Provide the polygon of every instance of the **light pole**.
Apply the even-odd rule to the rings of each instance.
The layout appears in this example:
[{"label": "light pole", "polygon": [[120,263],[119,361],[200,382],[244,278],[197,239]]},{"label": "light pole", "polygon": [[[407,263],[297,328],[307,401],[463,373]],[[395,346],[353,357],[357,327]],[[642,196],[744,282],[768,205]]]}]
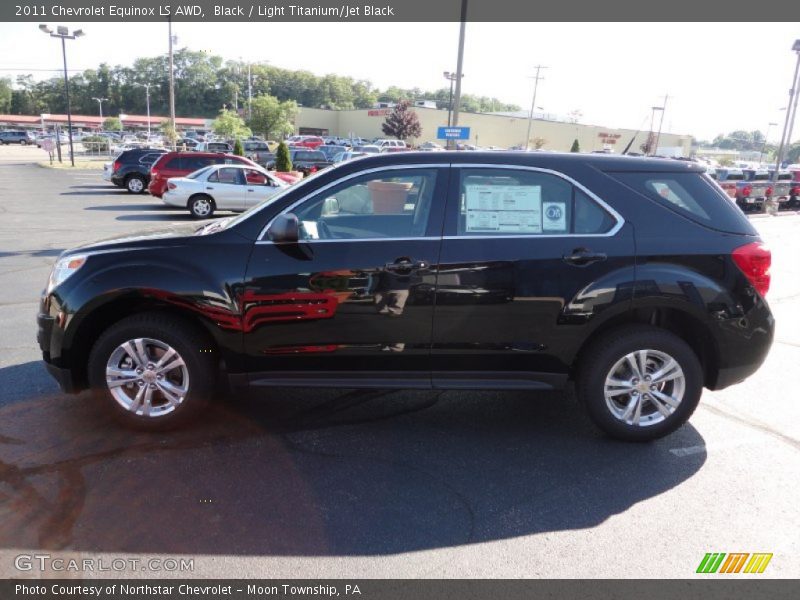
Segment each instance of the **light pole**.
[{"label": "light pole", "polygon": [[796,91],[798,86],[798,75],[800,72],[800,39],[796,39],[791,49],[797,54],[797,59],[794,74],[792,81],[792,86],[789,91],[789,101],[787,105],[787,112],[783,131],[776,158],[776,164],[771,179],[773,183],[777,182],[779,172],[784,156],[784,150],[785,144],[789,142],[794,121],[794,111],[796,111],[797,103]]},{"label": "light pole", "polygon": [[767,129],[759,156],[759,165],[761,165],[766,146],[768,142],[768,138],[772,128],[779,124],[775,122],[770,122]]},{"label": "light pole", "polygon": [[665,95],[663,104],[661,108],[660,107],[661,113],[658,131],[657,135],[656,135],[654,152],[657,152],[658,146],[660,140],[660,136],[662,128],[667,101],[669,97],[668,95]]},{"label": "light pole", "polygon": [[[458,75],[453,72],[445,71],[443,74],[444,78],[449,80],[450,84],[449,98],[448,105],[448,128],[452,125],[453,96],[454,82],[458,79]],[[461,73],[461,77],[465,76]]]},{"label": "light pole", "polygon": [[649,149],[649,156],[655,156],[657,149],[657,139],[654,135],[654,119],[656,111],[662,111],[662,122],[663,120],[663,111],[664,109],[660,106],[651,106],[651,125],[649,137],[648,139],[651,145]]},{"label": "light pole", "polygon": [[171,17],[168,20],[168,26],[169,44],[168,48],[169,58],[169,92],[170,122],[171,132],[170,139],[170,147],[174,152],[177,134],[175,119],[175,105],[174,82],[173,35],[172,36]]},{"label": "light pole", "polygon": [[102,104],[103,102],[108,100],[107,98],[103,98],[93,97],[92,99],[98,102],[99,106],[99,114],[101,127],[102,127],[103,117]]},{"label": "light pole", "polygon": [[535,106],[539,80],[543,79],[540,75],[541,70],[549,67],[539,65],[535,66],[536,72],[534,79],[534,86],[532,100],[529,115],[528,125],[525,143],[525,150],[528,151],[530,140],[532,129],[533,114]]},{"label": "light pole", "polygon": [[143,84],[146,89],[146,99],[147,121],[147,140],[150,141],[151,133],[151,128],[150,105],[150,93],[149,91],[151,84],[147,83]]},{"label": "light pole", "polygon": [[65,42],[67,38],[73,40],[83,36],[84,32],[81,29],[75,30],[70,34],[68,28],[64,26],[57,26],[55,33],[45,24],[40,24],[39,29],[44,33],[50,35],[50,37],[61,38],[66,101],[67,105],[68,127],[69,145],[70,151],[71,165],[75,167],[73,147],[73,135],[71,117],[71,107],[70,100],[69,81],[67,71],[66,49]]},{"label": "light pole", "polygon": [[[457,61],[456,79],[454,95],[454,100],[452,116],[452,125],[454,127],[458,125],[461,98],[461,82],[463,75],[463,61],[465,38],[465,32],[468,4],[468,0],[461,0],[460,28]],[[453,147],[455,140],[448,140],[451,148]]]}]

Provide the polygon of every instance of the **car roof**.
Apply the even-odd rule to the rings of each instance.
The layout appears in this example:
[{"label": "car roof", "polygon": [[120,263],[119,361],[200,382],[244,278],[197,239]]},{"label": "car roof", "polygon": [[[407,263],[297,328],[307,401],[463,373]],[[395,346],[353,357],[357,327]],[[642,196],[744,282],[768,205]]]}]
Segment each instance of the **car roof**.
[{"label": "car roof", "polygon": [[693,162],[659,158],[630,157],[622,155],[604,154],[563,153],[540,152],[534,153],[499,151],[447,151],[434,153],[409,151],[401,153],[375,154],[365,157],[359,166],[370,165],[375,167],[408,164],[476,164],[525,166],[555,169],[564,168],[580,164],[592,166],[603,171],[690,172],[705,173],[705,167]]}]

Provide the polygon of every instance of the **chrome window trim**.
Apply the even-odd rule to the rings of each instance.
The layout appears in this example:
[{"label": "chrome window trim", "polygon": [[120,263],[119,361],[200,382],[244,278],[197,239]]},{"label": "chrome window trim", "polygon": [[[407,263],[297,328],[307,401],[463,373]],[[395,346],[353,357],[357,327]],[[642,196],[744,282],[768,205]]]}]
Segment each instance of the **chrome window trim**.
[{"label": "chrome window trim", "polygon": [[[293,203],[271,219],[262,230],[257,239],[257,243],[274,243],[270,240],[265,239],[267,231],[276,218],[281,215],[290,212],[302,203],[312,200],[325,191],[330,188],[362,175],[383,171],[387,171],[417,169],[428,169],[449,168],[450,164],[414,163],[416,164],[384,166],[361,170],[336,180],[318,189],[310,196],[306,196]],[[328,241],[367,241],[364,237],[360,240],[325,240]],[[372,240],[386,240],[392,238],[372,238]],[[303,240],[303,242],[313,241],[315,242],[320,240]],[[419,237],[410,239],[423,239]]]},{"label": "chrome window trim", "polygon": [[268,222],[257,238],[256,244],[275,244],[271,240],[265,239],[267,231],[277,217],[291,211],[301,204],[314,198],[319,194],[330,188],[354,178],[375,172],[396,170],[449,168],[454,169],[499,169],[532,171],[551,175],[566,181],[583,192],[612,216],[617,223],[606,233],[585,234],[575,233],[551,235],[547,234],[479,235],[449,235],[438,237],[365,238],[355,239],[303,240],[303,243],[314,243],[380,241],[435,240],[498,239],[554,239],[559,238],[614,237],[625,224],[625,220],[616,210],[585,186],[565,173],[548,168],[502,163],[415,163],[409,164],[375,167],[358,171],[329,183],[315,191],[313,195],[304,197],[291,204]]},{"label": "chrome window trim", "polygon": [[573,233],[552,235],[539,233],[540,234],[484,235],[458,235],[442,236],[445,240],[468,239],[535,239],[601,237],[614,237],[625,224],[625,219],[616,210],[585,186],[570,176],[558,171],[541,167],[536,167],[524,165],[514,165],[495,163],[457,163],[450,166],[454,169],[504,169],[533,171],[548,174],[561,178],[580,190],[597,203],[615,219],[616,223],[608,232],[588,234]]}]

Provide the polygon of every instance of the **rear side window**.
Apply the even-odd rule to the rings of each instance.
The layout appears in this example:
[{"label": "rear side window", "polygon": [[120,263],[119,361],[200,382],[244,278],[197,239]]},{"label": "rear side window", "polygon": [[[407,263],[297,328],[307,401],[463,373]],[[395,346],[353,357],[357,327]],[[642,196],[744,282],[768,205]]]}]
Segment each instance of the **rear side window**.
[{"label": "rear side window", "polygon": [[164,166],[165,169],[176,170],[181,170],[182,167],[181,164],[182,161],[180,157],[175,157],[168,160]]},{"label": "rear side window", "polygon": [[457,231],[458,236],[477,236],[529,235],[536,236],[559,235],[602,235],[610,232],[617,223],[616,219],[596,201],[565,179],[548,173],[533,171],[497,168],[476,169],[466,168],[460,170],[460,202]]},{"label": "rear side window", "polygon": [[735,233],[753,234],[754,230],[744,215],[709,177],[700,173],[638,172],[618,172],[609,174],[640,194],[696,222],[714,229]]}]

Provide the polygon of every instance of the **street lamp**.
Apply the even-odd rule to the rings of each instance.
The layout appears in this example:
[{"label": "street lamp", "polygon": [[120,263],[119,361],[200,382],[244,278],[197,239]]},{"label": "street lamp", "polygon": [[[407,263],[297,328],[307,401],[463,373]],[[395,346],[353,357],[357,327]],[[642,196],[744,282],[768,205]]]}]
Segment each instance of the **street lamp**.
[{"label": "street lamp", "polygon": [[796,39],[791,49],[797,54],[797,59],[794,74],[792,81],[792,86],[789,91],[789,101],[787,105],[787,110],[784,128],[776,158],[776,164],[771,178],[773,183],[777,182],[779,172],[784,156],[784,149],[786,144],[789,143],[794,123],[794,118],[797,106],[797,99],[798,75],[800,72],[800,39]]},{"label": "street lamp", "polygon": [[[445,71],[443,75],[445,79],[449,80],[450,84],[449,98],[448,103],[448,128],[452,125],[453,95],[454,86],[454,82],[457,81],[458,77],[457,73],[453,72]],[[462,79],[465,74],[461,74]]]},{"label": "street lamp", "polygon": [[146,99],[147,121],[147,139],[149,143],[151,134],[151,127],[150,104],[150,93],[149,91],[151,84],[147,83],[143,84],[146,89]]},{"label": "street lamp", "polygon": [[67,69],[66,51],[65,40],[68,39],[74,40],[85,35],[82,29],[75,30],[70,34],[68,28],[64,26],[57,26],[55,33],[45,24],[40,24],[39,28],[43,33],[47,34],[52,38],[61,38],[66,100],[67,105],[68,127],[69,142],[71,163],[74,168],[75,165],[73,147],[73,134],[71,118],[71,110],[69,84]]},{"label": "street lamp", "polygon": [[102,104],[103,102],[108,100],[107,98],[103,98],[93,97],[92,99],[98,102],[99,106],[99,114],[101,126],[102,128],[103,117]]},{"label": "street lamp", "polygon": [[534,86],[530,112],[529,113],[528,125],[525,143],[525,150],[528,151],[531,136],[533,116],[533,112],[535,107],[539,81],[545,79],[540,76],[540,71],[549,67],[539,65],[535,66],[536,72],[534,79]]},{"label": "street lamp", "polygon": [[651,145],[649,154],[653,157],[656,153],[657,149],[657,139],[654,135],[654,123],[655,113],[658,111],[662,111],[662,117],[661,121],[663,122],[663,113],[664,109],[660,106],[651,106],[651,125],[649,139]]}]

